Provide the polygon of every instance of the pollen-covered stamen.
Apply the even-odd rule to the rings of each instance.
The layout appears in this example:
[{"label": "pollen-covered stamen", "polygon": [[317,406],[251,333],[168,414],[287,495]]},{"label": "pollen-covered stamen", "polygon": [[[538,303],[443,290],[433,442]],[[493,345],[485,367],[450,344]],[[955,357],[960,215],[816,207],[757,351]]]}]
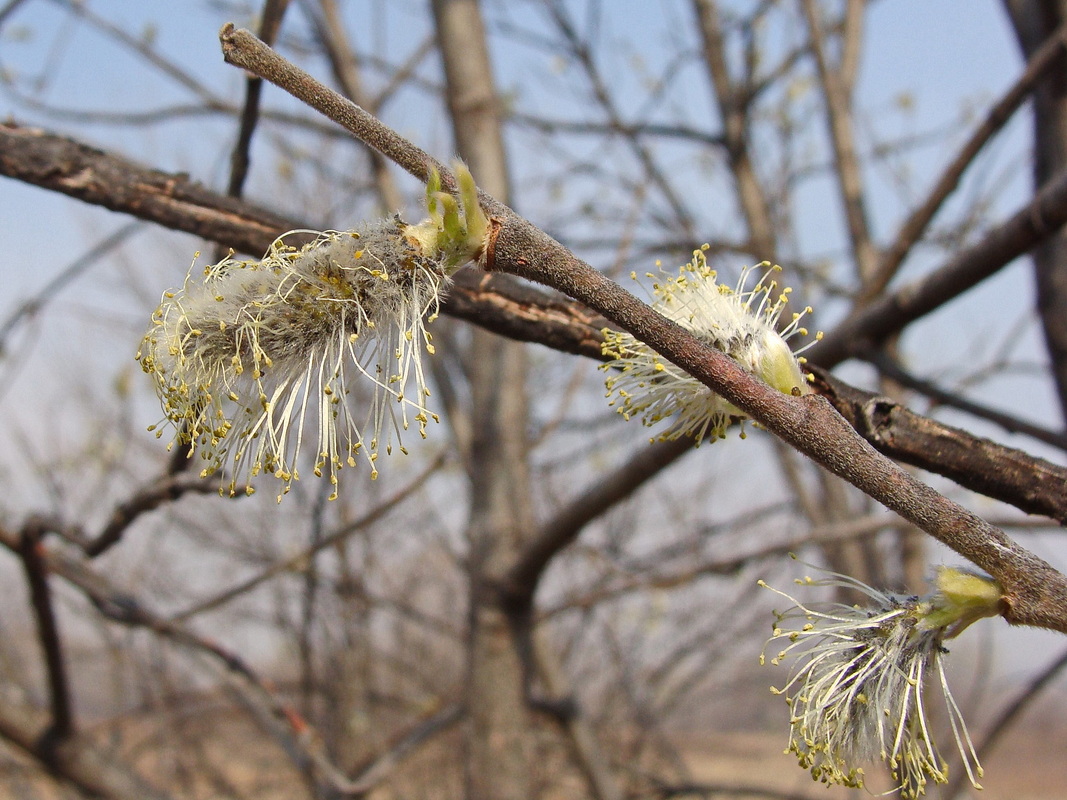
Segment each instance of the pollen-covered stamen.
[{"label": "pollen-covered stamen", "polygon": [[[808,334],[799,322],[811,309],[793,315],[791,321],[779,330],[780,319],[788,302],[790,288],[775,294],[778,285],[770,277],[780,269],[766,262],[743,270],[734,289],[716,282],[716,273],[707,264],[704,247],[675,275],[648,273],[648,277],[658,279],[653,285],[653,308],[690,331],[699,339],[733,358],[746,370],[785,394],[802,394],[810,392],[809,380],[788,344],[788,339]],[[690,435],[699,443],[705,438],[722,438],[732,419],[745,419],[742,412],[628,333],[604,330],[603,353],[615,359],[602,367],[610,372],[606,380],[607,396],[625,418],[637,416],[649,427],[669,418],[673,424],[659,438],[668,440]],[[760,274],[752,288],[748,288],[752,274]]]},{"label": "pollen-covered stamen", "polygon": [[[460,165],[456,168],[462,202],[443,202],[438,177],[426,189],[432,218],[412,226],[397,219],[370,224],[359,231],[295,231],[278,238],[261,261],[228,258],[205,269],[202,281],[188,276],[182,289],[165,293],[137,357],[145,371],[154,376],[167,419],[177,427],[176,439],[192,444],[206,476],[227,467],[233,474],[226,488],[232,493],[261,473],[271,473],[284,482],[283,495],[298,476],[296,461],[306,438],[316,438],[312,471],[337,483],[336,472],[363,457],[374,475],[380,441],[388,453],[414,421],[422,437],[429,421],[439,419],[424,406],[429,394],[421,354],[434,352],[426,325],[435,318],[452,274],[466,263],[480,257],[488,225],[469,173]],[[352,379],[365,380],[370,402],[354,402]],[[309,235],[313,240],[300,246],[289,242]]]},{"label": "pollen-covered stamen", "polygon": [[977,618],[997,614],[1000,601],[1000,587],[988,577],[943,567],[937,577],[938,592],[928,598],[890,596],[843,575],[829,573],[825,579],[797,581],[805,585],[843,587],[860,591],[872,601],[869,609],[830,603],[825,610],[802,604],[786,593],[771,589],[795,604],[785,612],[775,614],[776,622],[769,644],[783,640],[789,643],[770,659],[775,665],[790,657],[797,661],[784,687],[772,691],[785,696],[791,712],[789,749],[814,778],[828,784],[863,786],[862,763],[881,759],[888,767],[903,797],[912,798],[923,795],[929,782],[946,783],[949,767],[938,751],[930,726],[926,696],[931,670],[937,676],[954,739],[968,777],[976,787],[982,771],[959,708],[949,690],[944,668],[945,642]]}]

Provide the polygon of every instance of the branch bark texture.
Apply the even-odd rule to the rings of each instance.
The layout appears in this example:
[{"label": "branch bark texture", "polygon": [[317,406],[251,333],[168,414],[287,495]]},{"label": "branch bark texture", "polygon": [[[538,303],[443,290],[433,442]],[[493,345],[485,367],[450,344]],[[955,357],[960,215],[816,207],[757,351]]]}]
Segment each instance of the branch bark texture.
[{"label": "branch bark texture", "polygon": [[[1034,625],[1067,632],[1067,578],[984,520],[926,486],[878,453],[850,427],[826,400],[817,396],[787,397],[759,382],[723,354],[704,345],[689,332],[670,322],[498,201],[483,194],[483,206],[496,217],[496,229],[487,268],[539,282],[586,304],[669,359],[801,452],[849,482],[994,576],[1004,589],[1004,615],[1011,623]],[[337,110],[338,102],[324,98],[311,88],[315,82],[249,34],[227,25],[220,34],[227,62],[252,70],[302,99],[314,100],[315,108]],[[378,141],[412,174],[423,179],[432,159],[361,109],[341,108],[353,134],[374,147]],[[1047,189],[1036,201],[1037,220],[1016,221],[1015,237],[994,233],[990,249],[1003,254],[1019,237],[1067,220],[1067,177]]]}]

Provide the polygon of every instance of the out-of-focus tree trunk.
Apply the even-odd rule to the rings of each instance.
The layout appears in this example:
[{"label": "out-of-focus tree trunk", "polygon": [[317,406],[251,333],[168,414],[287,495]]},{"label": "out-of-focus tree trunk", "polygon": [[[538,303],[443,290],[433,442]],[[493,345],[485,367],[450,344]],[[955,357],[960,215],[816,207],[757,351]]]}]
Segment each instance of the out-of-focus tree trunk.
[{"label": "out-of-focus tree trunk", "polygon": [[[1038,307],[1062,411],[1067,421],[1067,233],[1061,230],[1033,251]],[[1058,65],[1049,71],[1039,84],[1034,97],[1034,189],[1039,189],[1052,177],[1067,167],[1067,57],[1060,53]],[[1067,0],[1004,0],[1024,55],[1029,58],[1041,45],[1067,18]]]},{"label": "out-of-focus tree trunk", "polygon": [[[515,800],[529,798],[530,768],[528,753],[529,722],[524,689],[524,670],[514,629],[493,585],[510,565],[524,534],[532,529],[527,452],[526,347],[480,330],[474,330],[466,362],[472,400],[467,470],[472,490],[468,534],[470,549],[470,623],[466,703],[468,715],[466,746],[466,787],[470,800]],[[501,123],[482,17],[476,0],[434,0],[433,7],[446,79],[446,90],[458,154],[466,160],[479,185],[496,197],[508,201],[508,180]]]},{"label": "out-of-focus tree trunk", "polygon": [[713,0],[694,0],[694,10],[702,40],[704,61],[710,78],[723,127],[724,146],[737,191],[738,202],[748,229],[749,249],[760,259],[778,261],[776,237],[768,199],[752,162],[749,146],[748,104],[751,99],[750,86],[733,78],[729,71],[726,52],[727,48],[717,3]]},{"label": "out-of-focus tree trunk", "polygon": [[[833,149],[838,193],[845,217],[861,298],[872,280],[876,279],[880,255],[870,225],[861,162],[856,144],[854,98],[861,60],[866,6],[866,0],[848,0],[840,11],[841,17],[831,26],[826,25],[823,8],[814,0],[804,0],[803,6],[825,106],[828,132]],[[896,533],[891,548],[880,548],[874,537],[823,549],[834,570],[851,575],[871,585],[890,586],[918,591],[924,580],[925,554],[921,541],[916,541],[914,531],[905,528]],[[840,479],[819,469],[821,492],[817,513],[824,517],[821,524],[850,518],[857,512],[853,505],[865,502]],[[903,400],[901,387],[882,379],[880,389],[890,397]],[[896,339],[889,339],[882,345],[891,352],[896,349]],[[846,591],[841,596],[849,602],[857,600]]]}]

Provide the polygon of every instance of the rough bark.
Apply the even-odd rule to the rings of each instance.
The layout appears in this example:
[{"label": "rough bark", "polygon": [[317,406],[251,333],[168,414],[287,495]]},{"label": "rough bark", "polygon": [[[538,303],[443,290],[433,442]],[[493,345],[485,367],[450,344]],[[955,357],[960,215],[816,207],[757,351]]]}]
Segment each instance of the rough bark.
[{"label": "rough bark", "polygon": [[1029,513],[1046,515],[1067,526],[1067,497],[1063,490],[1067,483],[1067,469],[1047,461],[919,415],[888,398],[848,386],[823,370],[816,369],[817,389],[870,444],[896,460],[949,477],[968,489],[1011,504]]}]

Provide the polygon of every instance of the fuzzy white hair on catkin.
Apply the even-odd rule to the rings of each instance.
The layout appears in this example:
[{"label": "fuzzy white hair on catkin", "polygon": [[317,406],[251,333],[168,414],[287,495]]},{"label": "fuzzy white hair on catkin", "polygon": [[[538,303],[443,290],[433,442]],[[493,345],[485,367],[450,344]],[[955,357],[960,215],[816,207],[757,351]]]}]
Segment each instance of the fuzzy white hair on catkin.
[{"label": "fuzzy white hair on catkin", "polygon": [[[317,474],[354,464],[353,454],[362,450],[373,468],[383,431],[387,451],[415,419],[421,430],[429,416],[423,404],[427,391],[418,348],[432,349],[424,318],[435,315],[448,278],[433,260],[420,254],[404,239],[402,225],[390,221],[366,225],[361,234],[328,232],[298,250],[278,240],[261,262],[228,259],[206,270],[204,282],[187,281],[185,287],[162,304],[148,338],[146,367],[155,371],[170,421],[184,425],[211,473],[224,464],[228,450],[234,474],[272,472],[287,483],[296,477],[295,463],[308,417],[318,421]],[[347,403],[346,371],[356,370],[376,386],[362,416]],[[409,397],[404,390],[411,378],[418,389]],[[362,431],[374,431],[367,442]]]},{"label": "fuzzy white hair on catkin", "polygon": [[[373,479],[380,448],[390,454],[394,441],[404,453],[401,436],[414,422],[424,438],[428,422],[439,419],[424,406],[429,393],[421,357],[435,351],[426,325],[434,320],[453,273],[484,254],[490,227],[470,171],[459,162],[454,166],[457,196],[443,191],[441,174],[432,169],[426,188],[428,219],[411,226],[397,218],[366,224],[358,231],[293,231],[278,238],[260,261],[229,258],[206,268],[200,281],[188,276],[182,289],[165,293],[137,357],[144,371],[154,377],[166,419],[176,430],[175,439],[203,461],[202,476],[228,468],[230,494],[240,485],[250,494],[252,477],[270,472],[284,482],[283,495],[298,477],[296,464],[304,439],[316,434],[315,475],[327,474],[335,488],[339,469],[356,465],[357,454],[368,464]],[[312,241],[297,247],[288,242],[311,235]]]}]

